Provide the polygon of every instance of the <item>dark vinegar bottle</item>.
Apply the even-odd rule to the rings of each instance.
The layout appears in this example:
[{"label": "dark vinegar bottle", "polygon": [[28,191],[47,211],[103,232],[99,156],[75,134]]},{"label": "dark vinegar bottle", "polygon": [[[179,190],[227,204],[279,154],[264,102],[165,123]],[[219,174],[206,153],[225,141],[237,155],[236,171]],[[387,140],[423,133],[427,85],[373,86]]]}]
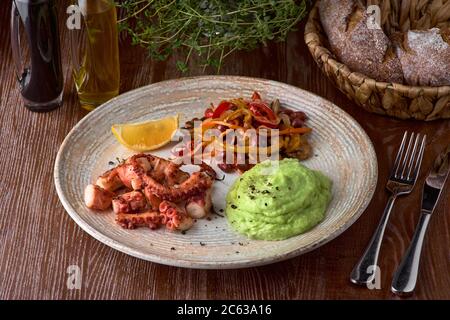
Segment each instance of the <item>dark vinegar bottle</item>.
[{"label": "dark vinegar bottle", "polygon": [[[11,41],[13,54],[21,93],[25,106],[33,111],[48,111],[58,107],[62,104],[63,80],[58,25],[56,9],[54,0],[14,0],[12,8],[11,25]],[[21,38],[21,25],[23,28],[25,36]],[[21,39],[25,39],[27,46],[21,44]],[[29,60],[24,58],[29,56]]]}]

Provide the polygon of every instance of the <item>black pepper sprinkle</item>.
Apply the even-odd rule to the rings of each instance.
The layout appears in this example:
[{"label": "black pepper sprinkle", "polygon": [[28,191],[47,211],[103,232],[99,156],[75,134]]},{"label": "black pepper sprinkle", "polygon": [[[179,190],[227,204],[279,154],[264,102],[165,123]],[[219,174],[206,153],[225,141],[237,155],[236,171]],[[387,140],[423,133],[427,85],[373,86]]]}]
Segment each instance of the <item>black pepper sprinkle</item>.
[{"label": "black pepper sprinkle", "polygon": [[270,191],[266,190],[264,190],[263,189],[262,194],[270,194]]},{"label": "black pepper sprinkle", "polygon": [[278,186],[275,188],[278,192],[279,191],[279,187]]},{"label": "black pepper sprinkle", "polygon": [[211,217],[207,217],[206,220],[211,221],[212,220]]},{"label": "black pepper sprinkle", "polygon": [[241,252],[237,251],[234,253],[238,254]]},{"label": "black pepper sprinkle", "polygon": [[111,166],[115,164],[113,161],[109,161],[108,164],[109,165]]},{"label": "black pepper sprinkle", "polygon": [[268,204],[266,203],[263,204],[266,206],[268,206]]},{"label": "black pepper sprinkle", "polygon": [[206,246],[206,243],[200,242],[201,247],[202,246]]},{"label": "black pepper sprinkle", "polygon": [[173,250],[171,251],[177,250],[173,247],[171,247],[170,250]]},{"label": "black pepper sprinkle", "polygon": [[224,209],[219,209],[219,212],[224,212]]},{"label": "black pepper sprinkle", "polygon": [[238,244],[241,246],[243,246],[243,243],[239,242]]},{"label": "black pepper sprinkle", "polygon": [[184,230],[180,232],[182,233],[180,234],[185,235],[186,233],[186,231]]},{"label": "black pepper sprinkle", "polygon": [[237,209],[237,206],[233,204],[231,206],[232,209]]}]

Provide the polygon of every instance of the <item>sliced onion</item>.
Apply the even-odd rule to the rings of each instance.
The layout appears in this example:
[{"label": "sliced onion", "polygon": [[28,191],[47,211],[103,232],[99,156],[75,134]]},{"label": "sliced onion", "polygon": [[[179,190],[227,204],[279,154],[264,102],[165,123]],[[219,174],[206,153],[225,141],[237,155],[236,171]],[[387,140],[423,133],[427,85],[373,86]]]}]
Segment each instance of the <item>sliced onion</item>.
[{"label": "sliced onion", "polygon": [[280,104],[279,100],[278,99],[274,100],[271,104],[271,107],[273,111],[275,114],[276,116],[279,113],[281,105]]},{"label": "sliced onion", "polygon": [[279,116],[281,120],[284,124],[286,126],[290,127],[291,125],[290,117],[286,114],[284,113],[280,113]]}]

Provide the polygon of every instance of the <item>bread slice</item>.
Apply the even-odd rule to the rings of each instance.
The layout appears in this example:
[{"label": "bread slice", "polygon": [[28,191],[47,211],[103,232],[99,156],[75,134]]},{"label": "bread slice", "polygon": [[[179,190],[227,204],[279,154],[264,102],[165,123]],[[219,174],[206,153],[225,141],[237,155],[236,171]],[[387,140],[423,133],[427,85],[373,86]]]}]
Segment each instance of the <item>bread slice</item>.
[{"label": "bread slice", "polygon": [[425,31],[410,30],[401,37],[402,41],[397,41],[397,54],[400,59],[405,79],[407,83],[411,85],[428,86],[439,86],[450,85],[450,29],[442,29],[435,28]]},{"label": "bread slice", "polygon": [[342,56],[345,40],[347,28],[348,18],[352,13],[355,2],[352,0],[321,0],[319,4],[319,13],[322,25],[326,34],[327,35],[331,50],[339,59]]},{"label": "bread slice", "polygon": [[329,39],[331,49],[338,59],[352,70],[361,73],[378,81],[388,82],[403,83],[403,75],[400,61],[396,55],[392,43],[382,29],[369,29],[368,24],[369,15],[359,1],[351,0],[321,0],[319,8],[320,17],[325,31]]}]

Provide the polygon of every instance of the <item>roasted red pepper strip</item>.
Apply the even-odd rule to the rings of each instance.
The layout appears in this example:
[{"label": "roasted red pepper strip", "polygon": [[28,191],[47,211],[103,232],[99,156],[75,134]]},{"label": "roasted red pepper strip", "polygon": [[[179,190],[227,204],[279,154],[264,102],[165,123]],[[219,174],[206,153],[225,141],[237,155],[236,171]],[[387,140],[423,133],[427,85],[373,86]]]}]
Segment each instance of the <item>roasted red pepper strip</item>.
[{"label": "roasted red pepper strip", "polygon": [[256,116],[261,116],[265,117],[270,121],[276,121],[277,117],[269,106],[262,102],[252,101],[253,102],[249,102],[249,108],[252,113]]},{"label": "roasted red pepper strip", "polygon": [[266,118],[265,117],[261,117],[255,116],[255,120],[261,125],[263,125],[273,129],[277,128],[279,124],[279,121],[270,121]]},{"label": "roasted red pepper strip", "polygon": [[233,106],[231,102],[226,101],[222,101],[217,107],[214,111],[213,116],[211,117],[215,118],[219,118],[222,114],[224,112],[228,110]]},{"label": "roasted red pepper strip", "polygon": [[214,112],[212,108],[207,108],[205,111],[204,116],[207,118],[213,118]]},{"label": "roasted red pepper strip", "polygon": [[264,103],[260,101],[251,101],[253,102],[249,102],[249,108],[250,110],[253,114],[257,122],[270,128],[277,128],[278,125],[280,121],[269,106]]}]

